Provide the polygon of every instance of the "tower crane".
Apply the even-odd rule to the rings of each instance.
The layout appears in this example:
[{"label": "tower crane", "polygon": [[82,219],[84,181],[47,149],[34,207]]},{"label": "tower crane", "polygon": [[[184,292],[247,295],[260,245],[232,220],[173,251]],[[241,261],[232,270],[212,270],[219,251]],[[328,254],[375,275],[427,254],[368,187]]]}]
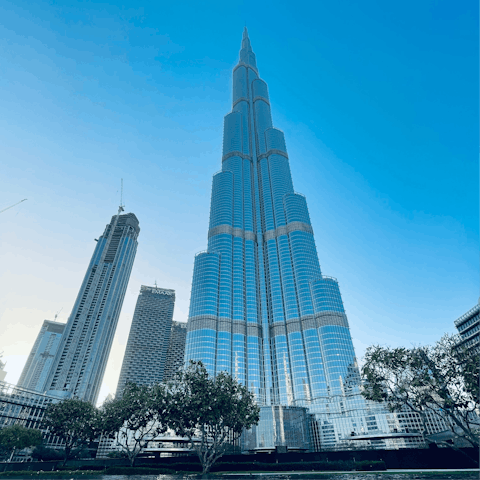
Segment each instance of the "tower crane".
[{"label": "tower crane", "polygon": [[24,199],[20,201],[2,210],[0,210],[0,213],[2,213],[11,208],[12,208],[17,205],[27,200],[28,199]]}]

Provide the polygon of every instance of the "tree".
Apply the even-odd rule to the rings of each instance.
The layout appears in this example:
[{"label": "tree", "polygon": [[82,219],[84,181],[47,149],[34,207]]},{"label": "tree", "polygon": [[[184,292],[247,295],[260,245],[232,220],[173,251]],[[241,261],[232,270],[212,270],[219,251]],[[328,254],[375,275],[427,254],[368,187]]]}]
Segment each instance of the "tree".
[{"label": "tree", "polygon": [[47,407],[44,418],[43,424],[50,434],[54,435],[62,439],[65,445],[65,452],[63,466],[76,450],[83,446],[89,441],[96,437],[99,431],[99,422],[98,413],[95,407],[89,402],[74,398],[64,400],[58,403],[51,404]]},{"label": "tree", "polygon": [[29,429],[21,425],[11,425],[13,426],[6,427],[0,430],[0,443],[10,455],[9,460],[10,462],[13,457],[16,450],[20,450],[22,449],[36,446],[42,443],[42,434],[40,430],[34,429]]},{"label": "tree", "polygon": [[8,459],[10,455],[10,453],[0,442],[0,461],[3,461]]},{"label": "tree", "polygon": [[57,450],[45,447],[44,445],[39,445],[34,448],[32,452],[32,456],[35,460],[48,461],[55,460],[59,460],[63,459],[64,455]]},{"label": "tree", "polygon": [[134,466],[135,460],[140,451],[158,434],[166,431],[166,427],[158,408],[164,396],[161,384],[153,387],[139,386],[133,383],[128,383],[121,397],[105,403],[100,410],[102,427],[102,432],[106,437],[115,438],[117,443],[126,454],[132,467]]},{"label": "tree", "polygon": [[[453,435],[464,439],[474,447],[479,447],[480,422],[477,413],[480,406],[479,389],[479,374],[480,354],[470,353],[458,347],[458,342],[455,336],[446,335],[432,347],[394,348],[372,346],[367,349],[362,373],[364,378],[363,396],[370,400],[386,403],[391,411],[398,411],[405,407],[419,413],[425,425],[426,412],[441,417],[449,426]],[[454,443],[442,442],[451,447],[457,449]]]},{"label": "tree", "polygon": [[253,394],[243,385],[226,372],[222,372],[213,378],[209,377],[207,370],[201,362],[190,361],[189,367],[178,373],[175,381],[169,384],[169,425],[177,435],[188,438],[192,448],[196,451],[202,465],[204,475],[208,473],[215,462],[224,454],[227,447],[239,438],[244,429],[248,429],[258,423],[260,409],[255,403]]}]

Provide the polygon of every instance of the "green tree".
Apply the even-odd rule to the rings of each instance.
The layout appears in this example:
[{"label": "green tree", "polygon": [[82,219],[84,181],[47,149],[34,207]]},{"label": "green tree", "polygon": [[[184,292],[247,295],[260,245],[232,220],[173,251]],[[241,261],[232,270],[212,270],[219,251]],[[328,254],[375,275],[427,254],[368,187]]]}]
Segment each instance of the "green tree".
[{"label": "green tree", "polygon": [[167,430],[158,407],[162,404],[164,395],[162,386],[139,386],[133,383],[128,383],[122,396],[105,403],[100,410],[102,428],[102,432],[106,437],[115,438],[117,444],[127,456],[132,467],[134,466],[136,457],[156,435]]},{"label": "green tree", "polygon": [[39,445],[33,449],[32,453],[32,457],[36,460],[48,461],[53,460],[59,460],[63,459],[64,455],[57,450],[45,447],[44,445]]},{"label": "green tree", "polygon": [[58,403],[50,404],[45,413],[43,424],[50,434],[54,435],[62,439],[65,445],[65,452],[63,466],[71,458],[73,453],[88,442],[96,437],[99,432],[99,417],[96,408],[89,402],[73,398],[64,400]]},{"label": "green tree", "polygon": [[33,429],[29,429],[21,425],[11,425],[13,426],[6,427],[0,430],[0,444],[10,455],[9,462],[12,459],[16,451],[42,444],[42,434],[40,430]]},{"label": "green tree", "polygon": [[[479,375],[480,355],[460,349],[455,336],[446,335],[432,347],[394,348],[372,346],[367,349],[362,373],[364,378],[363,396],[370,400],[386,403],[391,411],[398,411],[405,407],[419,413],[425,425],[425,413],[441,417],[449,426],[454,437],[462,437],[474,447],[479,447],[480,422],[477,413],[480,406],[479,399]],[[456,449],[455,444],[444,442],[444,444]]]},{"label": "green tree", "polygon": [[244,429],[248,429],[259,422],[259,407],[255,404],[254,395],[243,385],[226,372],[222,372],[213,378],[209,376],[207,370],[201,362],[190,361],[189,366],[178,374],[175,381],[169,384],[168,412],[169,416],[169,427],[178,435],[188,438],[192,448],[196,451],[202,465],[204,475],[208,473],[213,465],[225,452],[228,446],[238,440]]},{"label": "green tree", "polygon": [[9,453],[6,448],[0,443],[0,461],[3,461],[8,459],[10,455],[10,451]]}]

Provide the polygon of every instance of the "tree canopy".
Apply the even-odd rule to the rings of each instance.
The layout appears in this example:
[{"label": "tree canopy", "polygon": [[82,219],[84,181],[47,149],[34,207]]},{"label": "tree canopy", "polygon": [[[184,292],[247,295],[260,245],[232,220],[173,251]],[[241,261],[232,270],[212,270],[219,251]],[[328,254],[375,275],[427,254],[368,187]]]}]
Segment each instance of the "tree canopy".
[{"label": "tree canopy", "polygon": [[64,455],[60,451],[50,448],[48,448],[43,445],[39,445],[33,449],[32,453],[32,457],[36,460],[44,461],[55,460],[60,460],[64,458]]},{"label": "tree canopy", "polygon": [[166,431],[166,418],[165,413],[166,398],[163,385],[149,386],[139,386],[133,383],[129,383],[124,390],[123,395],[104,404],[100,410],[102,432],[106,437],[115,438],[117,444],[127,456],[133,467],[135,459],[142,449],[158,434]]},{"label": "tree canopy", "polygon": [[46,410],[43,422],[44,427],[47,428],[49,433],[62,439],[65,444],[65,450],[64,465],[71,456],[73,450],[85,445],[85,443],[95,438],[99,432],[99,419],[96,408],[89,402],[74,398],[64,400],[58,403],[53,403],[48,406]]},{"label": "tree canopy", "polygon": [[455,336],[446,335],[433,346],[406,348],[392,348],[377,346],[372,346],[367,349],[363,368],[364,386],[362,394],[369,400],[386,403],[391,411],[398,411],[406,407],[419,414],[425,422],[425,412],[442,418],[449,427],[454,437],[462,437],[474,447],[479,447],[480,420],[478,415],[479,407],[479,375],[480,355],[460,349]]},{"label": "tree canopy", "polygon": [[207,474],[211,467],[224,453],[229,444],[234,443],[240,436],[243,430],[250,428],[258,423],[260,409],[255,403],[254,396],[247,388],[226,372],[222,372],[214,377],[210,377],[203,363],[191,361],[187,368],[179,373],[175,381],[169,385],[169,426],[177,435],[188,438],[191,445],[198,455],[203,468],[203,474]]},{"label": "tree canopy", "polygon": [[6,427],[0,430],[0,444],[6,451],[10,453],[10,459],[12,458],[16,450],[21,450],[25,448],[32,447],[42,444],[42,434],[40,430],[34,429],[30,429],[18,424]]},{"label": "tree canopy", "polygon": [[222,372],[211,378],[201,362],[190,362],[189,366],[178,373],[174,381],[167,384],[158,384],[150,386],[127,385],[122,396],[107,402],[98,410],[88,402],[72,399],[49,405],[44,417],[44,426],[50,433],[59,437],[65,442],[65,463],[71,456],[73,451],[100,434],[114,439],[128,457],[133,467],[137,455],[157,436],[169,430],[176,435],[187,438],[191,446],[199,456],[203,469],[203,473],[207,473],[216,460],[221,457],[229,446],[237,441],[244,429],[248,429],[259,422],[259,409],[255,402],[254,395],[243,385],[226,372]]}]

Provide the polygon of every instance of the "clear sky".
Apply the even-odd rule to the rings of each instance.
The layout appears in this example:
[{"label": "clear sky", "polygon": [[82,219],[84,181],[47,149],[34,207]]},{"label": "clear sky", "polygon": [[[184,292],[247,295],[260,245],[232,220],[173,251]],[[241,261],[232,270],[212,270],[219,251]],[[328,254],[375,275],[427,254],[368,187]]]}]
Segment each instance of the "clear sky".
[{"label": "clear sky", "polygon": [[138,215],[141,228],[138,251],[100,396],[115,390],[140,284],[176,289],[175,320],[187,321],[194,253],[206,248],[212,174],[220,169],[223,116],[231,110],[231,70],[238,60],[243,25],[247,25],[261,76],[269,85],[274,125],[285,132],[295,190],[306,195],[323,272],[339,280],[357,354],[361,359],[367,346],[374,343],[392,346],[433,343],[445,332],[455,332],[453,321],[476,304],[479,295],[478,42],[478,2],[419,1],[390,2],[367,0],[301,2],[281,1],[125,1],[121,3],[4,0],[0,2],[0,209],[28,197],[26,202],[0,214],[0,348],[7,360],[7,381],[16,382],[43,320],[68,317],[98,238],[119,205],[119,184],[123,177],[125,209]]}]

